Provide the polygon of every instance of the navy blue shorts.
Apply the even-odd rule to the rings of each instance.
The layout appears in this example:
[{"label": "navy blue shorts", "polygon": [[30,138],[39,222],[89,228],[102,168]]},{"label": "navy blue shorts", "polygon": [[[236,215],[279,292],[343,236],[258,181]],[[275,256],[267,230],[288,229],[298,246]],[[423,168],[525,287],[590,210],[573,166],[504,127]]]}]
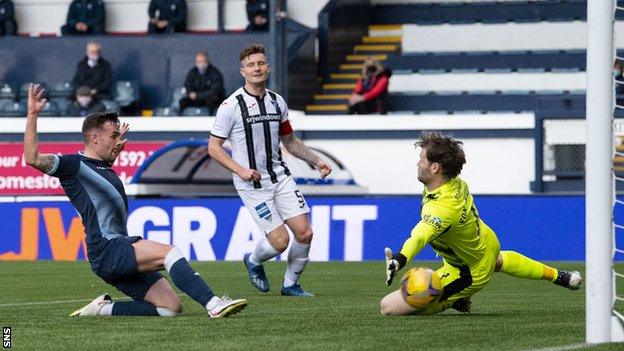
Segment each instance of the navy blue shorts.
[{"label": "navy blue shorts", "polygon": [[116,238],[109,241],[103,251],[98,255],[99,267],[95,273],[106,282],[125,294],[135,300],[143,300],[147,292],[159,279],[163,277],[159,272],[143,273],[138,271],[135,253],[132,244],[142,239],[140,237],[134,236]]}]

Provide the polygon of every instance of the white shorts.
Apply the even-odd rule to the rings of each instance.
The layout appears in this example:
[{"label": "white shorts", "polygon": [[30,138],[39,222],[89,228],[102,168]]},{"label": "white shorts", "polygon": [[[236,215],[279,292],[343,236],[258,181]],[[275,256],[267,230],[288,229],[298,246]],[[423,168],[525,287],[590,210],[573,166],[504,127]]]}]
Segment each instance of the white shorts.
[{"label": "white shorts", "polygon": [[237,189],[239,196],[251,214],[259,228],[267,234],[276,229],[286,220],[302,214],[309,213],[310,209],[292,177],[288,176],[274,184],[270,187],[250,190],[241,189]]}]

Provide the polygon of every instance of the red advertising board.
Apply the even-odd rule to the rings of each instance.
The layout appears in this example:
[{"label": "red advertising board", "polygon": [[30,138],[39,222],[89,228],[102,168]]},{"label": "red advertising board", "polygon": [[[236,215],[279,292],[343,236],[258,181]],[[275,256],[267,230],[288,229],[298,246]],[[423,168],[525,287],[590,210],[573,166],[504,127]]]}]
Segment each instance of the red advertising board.
[{"label": "red advertising board", "polygon": [[[0,143],[0,195],[61,195],[63,191],[57,178],[51,177],[25,164],[23,156],[23,143]],[[129,142],[120,154],[114,164],[113,168],[117,173],[124,183],[129,183],[137,170],[152,153],[169,143],[164,141],[156,141],[152,142]],[[43,153],[50,153],[73,154],[83,149],[83,144],[76,142],[63,143],[53,142],[41,142],[38,149]]]}]

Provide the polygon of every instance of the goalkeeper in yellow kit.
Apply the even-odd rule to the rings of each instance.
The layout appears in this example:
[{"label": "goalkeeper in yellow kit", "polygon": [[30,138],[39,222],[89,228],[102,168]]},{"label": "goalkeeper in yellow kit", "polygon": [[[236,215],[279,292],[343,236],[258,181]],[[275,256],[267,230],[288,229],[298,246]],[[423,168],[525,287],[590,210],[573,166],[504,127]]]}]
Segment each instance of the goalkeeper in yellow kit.
[{"label": "goalkeeper in yellow kit", "polygon": [[[532,279],[543,279],[576,291],[583,280],[579,272],[569,272],[553,268],[533,260],[513,251],[501,251],[496,233],[481,220],[466,183],[458,177],[465,162],[465,156],[460,142],[436,132],[424,132],[416,145],[421,147],[418,169],[418,180],[425,185],[421,211],[421,219],[413,229],[410,236],[405,242],[400,252],[393,254],[389,248],[385,248],[386,262],[386,284],[390,285],[396,272],[405,266],[426,244],[430,244],[434,251],[443,258],[443,266],[436,271],[444,286],[443,293],[418,314],[435,314],[451,308],[464,312],[470,312],[470,297],[484,288],[495,272],[500,271],[516,277]],[[383,298],[380,304],[380,312],[385,315],[402,315],[415,314],[417,310],[405,302],[401,290],[396,290]]]}]

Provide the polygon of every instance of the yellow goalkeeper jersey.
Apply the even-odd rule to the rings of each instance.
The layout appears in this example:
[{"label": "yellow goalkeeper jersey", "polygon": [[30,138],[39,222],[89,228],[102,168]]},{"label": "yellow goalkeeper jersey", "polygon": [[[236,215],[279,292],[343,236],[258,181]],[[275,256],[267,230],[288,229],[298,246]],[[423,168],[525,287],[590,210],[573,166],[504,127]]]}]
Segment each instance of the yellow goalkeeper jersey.
[{"label": "yellow goalkeeper jersey", "polygon": [[480,220],[467,184],[461,178],[457,177],[452,179],[434,191],[429,191],[425,188],[423,195],[420,222],[412,229],[410,238],[403,245],[401,252],[406,257],[408,262],[427,244],[431,245],[435,252],[441,256],[448,264],[457,267],[478,265],[486,253],[486,246],[480,232]]}]

